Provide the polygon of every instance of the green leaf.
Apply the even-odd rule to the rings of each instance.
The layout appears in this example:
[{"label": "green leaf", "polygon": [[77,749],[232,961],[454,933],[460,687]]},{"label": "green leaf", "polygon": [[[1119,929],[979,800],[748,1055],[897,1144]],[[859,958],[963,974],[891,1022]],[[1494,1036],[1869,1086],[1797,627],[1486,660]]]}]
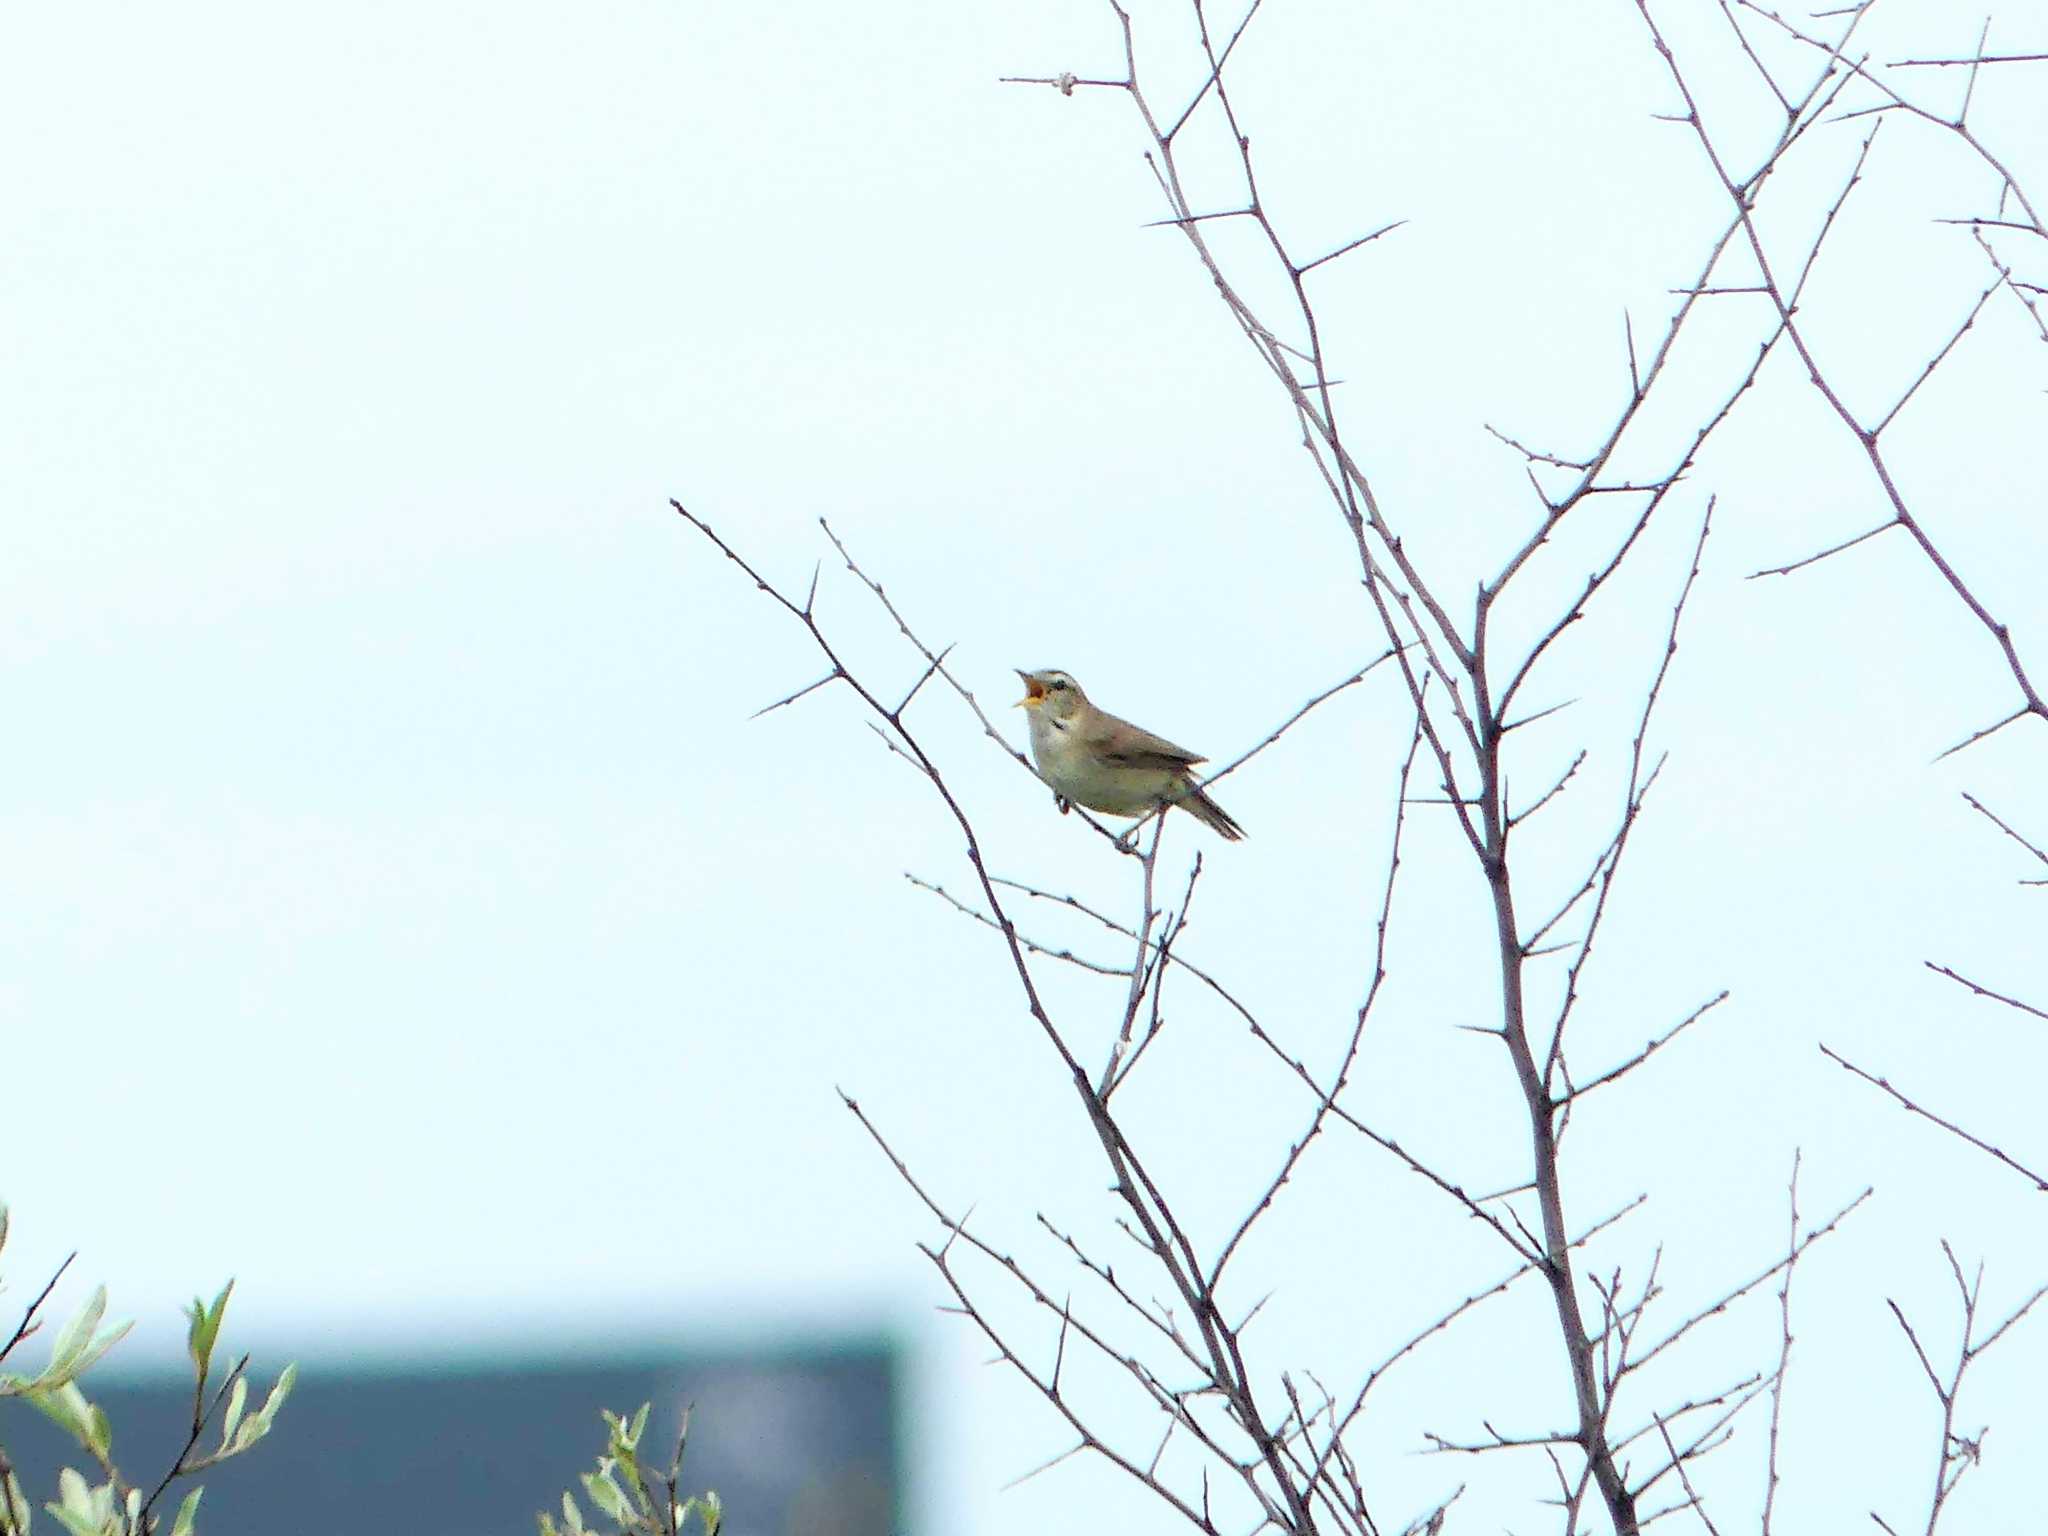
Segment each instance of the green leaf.
[{"label": "green leaf", "polygon": [[123,1321],[102,1334],[98,1329],[104,1315],[106,1300],[105,1288],[101,1285],[61,1331],[53,1344],[51,1359],[40,1374],[24,1383],[17,1378],[9,1378],[9,1385],[16,1389],[7,1395],[55,1390],[85,1372],[128,1332],[133,1322]]},{"label": "green leaf", "polygon": [[115,1520],[114,1491],[111,1485],[92,1486],[74,1469],[66,1467],[59,1474],[59,1502],[44,1506],[75,1536],[105,1536]]},{"label": "green leaf", "polygon": [[25,1395],[31,1404],[78,1442],[85,1449],[92,1449],[93,1436],[92,1419],[94,1409],[74,1382],[68,1382],[52,1389],[32,1389]]},{"label": "green leaf", "polygon": [[171,1536],[192,1536],[196,1514],[204,1488],[196,1485],[181,1502],[174,1520]]},{"label": "green leaf", "polygon": [[226,1306],[235,1284],[231,1278],[218,1294],[210,1306],[197,1297],[186,1312],[189,1320],[188,1349],[202,1383],[210,1368],[210,1362],[224,1316]]},{"label": "green leaf", "polygon": [[622,1526],[629,1520],[629,1504],[623,1490],[614,1479],[609,1462],[600,1462],[598,1471],[583,1475],[582,1481],[587,1494],[595,1505],[607,1516]]},{"label": "green leaf", "polygon": [[229,1455],[237,1448],[234,1444],[236,1430],[240,1427],[247,1400],[247,1376],[238,1375],[233,1381],[224,1413],[221,1437],[221,1451]]},{"label": "green leaf", "polygon": [[279,1410],[289,1396],[296,1379],[296,1362],[287,1365],[267,1395],[261,1407],[244,1423],[233,1447],[236,1454],[254,1445],[269,1433]]},{"label": "green leaf", "polygon": [[11,1468],[0,1476],[0,1517],[4,1517],[13,1536],[29,1536],[32,1518],[31,1507]]},{"label": "green leaf", "polygon": [[92,1514],[94,1505],[94,1490],[82,1475],[72,1468],[66,1467],[60,1471],[58,1492],[61,1505],[82,1514]]},{"label": "green leaf", "polygon": [[107,1301],[105,1285],[97,1286],[81,1308],[61,1329],[52,1346],[50,1361],[44,1374],[51,1377],[67,1371],[72,1361],[83,1353],[90,1344],[104,1315]]},{"label": "green leaf", "polygon": [[42,1373],[31,1384],[32,1389],[54,1388],[76,1377],[88,1369],[132,1327],[132,1322],[122,1322],[103,1334],[98,1331],[106,1306],[106,1287],[100,1286],[59,1334],[53,1345],[51,1360]]}]

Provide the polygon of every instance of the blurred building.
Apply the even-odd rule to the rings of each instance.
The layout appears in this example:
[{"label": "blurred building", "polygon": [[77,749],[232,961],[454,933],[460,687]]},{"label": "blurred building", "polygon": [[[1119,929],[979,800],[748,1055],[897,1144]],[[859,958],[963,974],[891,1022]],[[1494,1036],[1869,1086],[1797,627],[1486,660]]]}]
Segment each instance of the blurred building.
[{"label": "blurred building", "polygon": [[[629,1414],[645,1401],[655,1404],[641,1452],[647,1466],[667,1466],[683,1406],[695,1404],[680,1490],[716,1489],[724,1504],[728,1536],[886,1536],[903,1525],[897,1434],[900,1370],[894,1350],[878,1342],[836,1348],[712,1357],[562,1358],[498,1364],[418,1361],[377,1367],[306,1363],[270,1437],[246,1454],[197,1478],[206,1487],[197,1522],[201,1536],[354,1536],[386,1530],[437,1536],[531,1536],[543,1508],[560,1517],[563,1490],[575,1489],[588,1520],[598,1521],[578,1482],[605,1446],[601,1408]],[[147,1491],[172,1463],[190,1430],[190,1375],[140,1377],[94,1372],[82,1385],[112,1419],[116,1465]],[[84,1453],[24,1402],[0,1419],[0,1440],[32,1498],[50,1500],[61,1466],[90,1467]],[[184,1489],[175,1486],[159,1507],[173,1513]],[[252,1380],[252,1408],[273,1378]],[[201,1448],[218,1444],[217,1425]]]}]

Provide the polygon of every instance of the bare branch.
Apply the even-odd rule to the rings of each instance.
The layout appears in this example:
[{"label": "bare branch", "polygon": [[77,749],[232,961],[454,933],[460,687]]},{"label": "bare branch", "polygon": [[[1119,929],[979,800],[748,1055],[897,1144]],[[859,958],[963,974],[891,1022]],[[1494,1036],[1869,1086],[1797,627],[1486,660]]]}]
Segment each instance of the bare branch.
[{"label": "bare branch", "polygon": [[1971,980],[1949,967],[1930,961],[1925,961],[1927,968],[1956,982],[1977,995],[1997,1001],[2018,1010],[2048,1021],[2048,1012],[2025,1002],[1994,990]]},{"label": "bare branch", "polygon": [[757,719],[773,711],[790,705],[812,692],[842,678],[844,674],[836,669],[812,683],[754,712],[748,719]]},{"label": "bare branch", "polygon": [[2048,1178],[2034,1172],[2000,1150],[1954,1123],[1922,1107],[1882,1077],[1873,1075],[1839,1055],[1822,1043],[1818,1046],[1821,1052],[1849,1072],[1887,1093],[1903,1108],[1925,1119],[1987,1153],[2033,1183],[2037,1189],[2048,1193]]},{"label": "bare branch", "polygon": [[1669,1349],[1707,1320],[1724,1314],[1731,1305],[1780,1273],[1788,1272],[1806,1250],[1829,1236],[1872,1195],[1874,1189],[1868,1187],[1842,1206],[1822,1225],[1809,1231],[1779,1259],[1754,1276],[1731,1289],[1710,1304],[1693,1312],[1655,1344],[1624,1364],[1623,1373],[1636,1372]]},{"label": "bare branch", "polygon": [[2038,861],[2048,867],[2048,852],[2030,841],[1965,791],[1963,797],[1971,806],[1990,821],[2010,838],[2021,845]]},{"label": "bare branch", "polygon": [[1933,761],[1939,762],[1968,748],[2035,712],[2023,707],[2006,716],[1989,726],[1977,730],[1963,740],[1939,753]]},{"label": "bare branch", "polygon": [[1771,1536],[1771,1525],[1781,1478],[1779,1470],[1782,1422],[1782,1409],[1793,1345],[1791,1313],[1791,1292],[1797,1261],[1802,1250],[1799,1229],[1798,1181],[1802,1154],[1795,1149],[1792,1169],[1788,1183],[1788,1219],[1786,1261],[1778,1294],[1780,1317],[1780,1347],[1777,1367],[1770,1377],[1771,1407],[1767,1445],[1765,1494],[1758,1536]]},{"label": "bare branch", "polygon": [[[1904,528],[1956,597],[1994,641],[2023,699],[2019,712],[2048,720],[2048,704],[2034,684],[2005,624],[1992,615],[1913,513],[1898,486],[1879,438],[1897,410],[1868,427],[1843,400],[1794,315],[1794,296],[1781,287],[1763,237],[1752,215],[1754,182],[1739,184],[1728,173],[1685,77],[1644,0],[1637,6],[1664,60],[1672,82],[1684,100],[1690,123],[1704,156],[1736,210],[1753,262],[1779,314],[1782,331],[1797,353],[1809,382],[1859,445],[1897,523]],[[1848,72],[1841,78],[1865,80],[1887,99],[1887,109],[1909,112],[1954,133],[2000,175],[2005,192],[2023,208],[2037,230],[2043,229],[2023,191],[2001,163],[1964,124],[1962,115],[1946,120],[1903,99],[1862,63],[1842,54],[1845,40],[1827,43],[1808,37],[1778,15],[1749,0],[1738,0],[1742,7],[1774,25],[1799,42],[1818,49]],[[1981,300],[1962,329],[1967,330],[1981,306]],[[1919,388],[1917,382],[1900,402]]]},{"label": "bare branch", "polygon": [[1938,58],[1908,58],[1891,61],[1892,67],[1939,67],[1992,65],[2011,63],[2036,63],[2048,61],[2048,53],[2027,53],[2023,54],[1978,55]]},{"label": "bare branch", "polygon": [[1658,1050],[1729,997],[1730,993],[1725,989],[1697,1007],[1663,1034],[1652,1039],[1639,1051],[1616,1066],[1588,1081],[1577,1085],[1559,1100],[1560,1104],[1580,1099],[1593,1090],[1617,1080],[1644,1062]]},{"label": "bare branch", "polygon": [[1962,1381],[1969,1367],[2030,1312],[2048,1291],[2048,1284],[2038,1288],[1990,1333],[1978,1336],[1978,1318],[1983,1272],[1981,1264],[1973,1278],[1966,1278],[1952,1247],[1944,1240],[1941,1246],[1957,1286],[1963,1320],[1962,1336],[1953,1370],[1943,1379],[1901,1307],[1889,1297],[1886,1301],[1918,1361],[1941,1408],[1939,1447],[1925,1533],[1934,1536],[1945,1504],[1964,1474],[1980,1460],[1987,1430],[1981,1428],[1974,1437],[1957,1433],[1955,1422]]},{"label": "bare branch", "polygon": [[1749,579],[1753,580],[1774,575],[1788,575],[1845,551],[1900,525],[1895,517],[1876,527],[1813,554],[1783,565],[1761,569],[1751,573]]},{"label": "bare branch", "polygon": [[7,1356],[28,1337],[37,1332],[41,1325],[38,1314],[78,1255],[74,1251],[57,1265],[47,1282],[25,1308],[20,1322],[4,1346],[0,1346],[0,1361],[4,1361]]},{"label": "bare branch", "polygon": [[1319,257],[1306,262],[1297,269],[1296,276],[1303,276],[1321,266],[1382,237],[1408,224],[1407,219],[1395,219],[1364,235],[1356,238]]}]

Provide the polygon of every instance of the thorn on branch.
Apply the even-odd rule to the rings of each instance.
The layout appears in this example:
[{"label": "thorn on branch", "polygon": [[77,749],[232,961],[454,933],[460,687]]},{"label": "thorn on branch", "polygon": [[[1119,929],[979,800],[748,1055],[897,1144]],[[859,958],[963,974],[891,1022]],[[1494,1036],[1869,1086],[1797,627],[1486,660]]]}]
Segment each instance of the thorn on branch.
[{"label": "thorn on branch", "polygon": [[1958,753],[2003,729],[2033,712],[2030,707],[2024,706],[1994,724],[1976,731],[1972,735],[1943,751],[1932,761],[1939,762]]},{"label": "thorn on branch", "polygon": [[1317,268],[1404,226],[1409,220],[1402,219],[1391,222],[1365,235],[1352,240],[1324,255],[1292,269],[1292,274],[1297,280]]},{"label": "thorn on branch", "polygon": [[843,671],[835,667],[833,671],[818,680],[775,702],[756,711],[747,718],[751,720],[760,718],[773,711],[790,705],[810,693],[844,677]]},{"label": "thorn on branch", "polygon": [[1781,566],[1762,569],[1751,573],[1747,579],[1753,580],[1769,576],[1788,575],[1845,551],[1900,525],[1899,519],[1895,517],[1880,525],[1814,554]]},{"label": "thorn on branch", "polygon": [[899,723],[902,713],[926,682],[939,671],[945,660],[957,643],[949,644],[933,658],[918,680],[889,714],[892,723]]}]

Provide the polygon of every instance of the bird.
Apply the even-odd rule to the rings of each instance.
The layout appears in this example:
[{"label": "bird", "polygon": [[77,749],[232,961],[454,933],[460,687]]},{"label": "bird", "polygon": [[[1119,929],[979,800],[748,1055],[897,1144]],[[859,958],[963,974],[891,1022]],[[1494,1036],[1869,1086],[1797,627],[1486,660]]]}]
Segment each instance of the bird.
[{"label": "bird", "polygon": [[1243,828],[1204,791],[1190,770],[1206,759],[1111,714],[1092,704],[1074,678],[1061,670],[1017,670],[1027,691],[1017,706],[1028,710],[1031,747],[1039,776],[1053,789],[1064,813],[1071,802],[1105,814],[1144,817],[1166,806],[1180,806],[1228,841],[1244,838]]}]

